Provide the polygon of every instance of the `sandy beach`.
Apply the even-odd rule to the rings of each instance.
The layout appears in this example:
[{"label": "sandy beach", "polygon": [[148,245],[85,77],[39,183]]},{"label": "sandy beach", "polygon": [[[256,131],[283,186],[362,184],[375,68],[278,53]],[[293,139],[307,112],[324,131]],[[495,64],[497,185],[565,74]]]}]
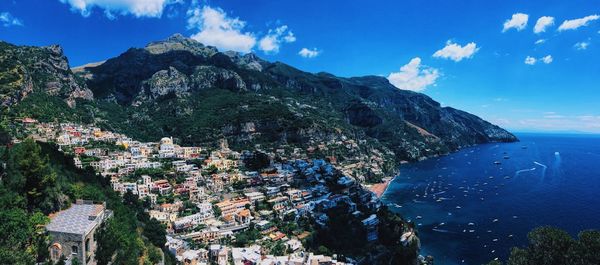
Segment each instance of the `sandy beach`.
[{"label": "sandy beach", "polygon": [[385,191],[389,185],[392,180],[392,178],[385,178],[383,183],[379,183],[371,185],[370,190],[371,191],[375,193],[378,198],[382,198],[381,197],[385,192]]}]

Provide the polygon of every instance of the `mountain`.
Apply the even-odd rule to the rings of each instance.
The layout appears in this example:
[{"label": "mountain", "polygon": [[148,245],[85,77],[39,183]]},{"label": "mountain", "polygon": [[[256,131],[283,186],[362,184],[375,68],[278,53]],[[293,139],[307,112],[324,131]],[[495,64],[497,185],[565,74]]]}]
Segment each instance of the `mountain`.
[{"label": "mountain", "polygon": [[[313,155],[332,156],[339,160],[357,160],[382,166],[384,170],[394,168],[402,160],[414,160],[446,153],[463,147],[481,143],[516,141],[516,137],[505,130],[464,111],[442,106],[426,95],[398,89],[382,77],[374,76],[344,78],[325,73],[308,73],[280,62],[268,62],[251,53],[220,52],[215,48],[177,34],[164,40],[150,43],[145,48],[131,48],[117,57],[75,69],[75,74],[68,69],[66,60],[57,46],[46,48],[18,47],[3,43],[2,52],[2,97],[13,95],[7,103],[14,105],[11,116],[27,115],[49,120],[64,119],[95,123],[112,130],[119,131],[141,140],[155,140],[166,135],[173,135],[181,144],[209,144],[225,137],[235,147],[259,146],[264,147],[301,147]],[[8,95],[4,91],[7,76],[16,71],[10,69],[28,69],[20,80],[36,80],[33,85],[15,85],[11,82]],[[21,58],[11,54],[24,54],[29,50],[37,52],[36,63],[21,59],[10,59],[10,68],[3,58]],[[61,89],[47,87],[57,79],[62,83]],[[60,109],[59,116],[38,106]],[[32,91],[39,91],[35,100],[25,96]],[[48,100],[54,100],[52,104],[46,104]]]},{"label": "mountain", "polygon": [[16,46],[5,42],[0,42],[0,106],[5,107],[13,105],[21,100],[31,93],[40,92],[53,96],[57,96],[66,100],[69,105],[73,106],[76,99],[84,99],[91,100],[93,95],[82,79],[76,77],[72,72],[69,67],[67,59],[64,55],[61,47],[56,45],[45,47]]}]

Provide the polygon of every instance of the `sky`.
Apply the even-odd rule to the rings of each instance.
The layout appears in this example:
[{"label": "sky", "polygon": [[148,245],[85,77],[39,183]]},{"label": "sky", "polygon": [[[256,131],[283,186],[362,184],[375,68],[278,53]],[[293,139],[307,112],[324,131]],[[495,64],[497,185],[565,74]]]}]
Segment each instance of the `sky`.
[{"label": "sky", "polygon": [[21,45],[62,45],[72,67],[104,60],[118,55],[131,47],[142,47],[151,41],[163,39],[178,32],[221,50],[233,50],[245,53],[252,52],[269,61],[281,61],[308,72],[327,72],[344,77],[370,75],[378,75],[388,78],[396,87],[425,93],[445,106],[450,106],[470,112],[512,131],[555,132],[600,132],[600,0],[485,0],[426,0],[391,1],[304,0],[300,1],[230,0],[0,0],[0,40]]}]

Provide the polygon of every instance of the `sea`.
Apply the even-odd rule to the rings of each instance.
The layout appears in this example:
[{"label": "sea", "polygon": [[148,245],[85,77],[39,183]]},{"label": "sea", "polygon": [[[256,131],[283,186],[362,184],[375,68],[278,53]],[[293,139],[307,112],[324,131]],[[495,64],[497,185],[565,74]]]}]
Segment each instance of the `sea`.
[{"label": "sea", "polygon": [[416,223],[422,246],[420,254],[433,256],[436,264],[452,265],[459,264],[484,264],[496,258],[506,260],[513,246],[527,246],[527,232],[539,226],[553,226],[565,230],[575,237],[579,231],[587,229],[600,229],[600,135],[573,135],[524,133],[517,135],[519,142],[485,144],[467,148],[451,154],[401,166],[399,175],[392,181],[381,199],[391,210]]}]

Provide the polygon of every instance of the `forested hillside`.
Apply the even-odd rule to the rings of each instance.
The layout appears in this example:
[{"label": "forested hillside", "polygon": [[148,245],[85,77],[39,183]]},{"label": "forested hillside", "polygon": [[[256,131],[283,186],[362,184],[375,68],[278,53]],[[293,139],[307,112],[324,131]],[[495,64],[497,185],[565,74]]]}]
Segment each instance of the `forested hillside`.
[{"label": "forested hillside", "polygon": [[[0,264],[32,264],[45,261],[49,258],[47,237],[43,226],[49,222],[48,214],[67,208],[77,199],[82,199],[107,202],[107,207],[114,211],[114,216],[97,231],[98,249],[96,256],[99,264],[107,264],[114,257],[115,264],[154,264],[162,260],[161,249],[165,242],[165,231],[156,220],[150,220],[135,196],[126,196],[122,198],[111,189],[108,182],[94,173],[91,169],[81,170],[74,167],[72,158],[65,156],[50,144],[39,144],[31,140],[27,140],[22,143],[0,147],[2,168],[0,168]],[[174,263],[166,250],[166,264]]]}]

